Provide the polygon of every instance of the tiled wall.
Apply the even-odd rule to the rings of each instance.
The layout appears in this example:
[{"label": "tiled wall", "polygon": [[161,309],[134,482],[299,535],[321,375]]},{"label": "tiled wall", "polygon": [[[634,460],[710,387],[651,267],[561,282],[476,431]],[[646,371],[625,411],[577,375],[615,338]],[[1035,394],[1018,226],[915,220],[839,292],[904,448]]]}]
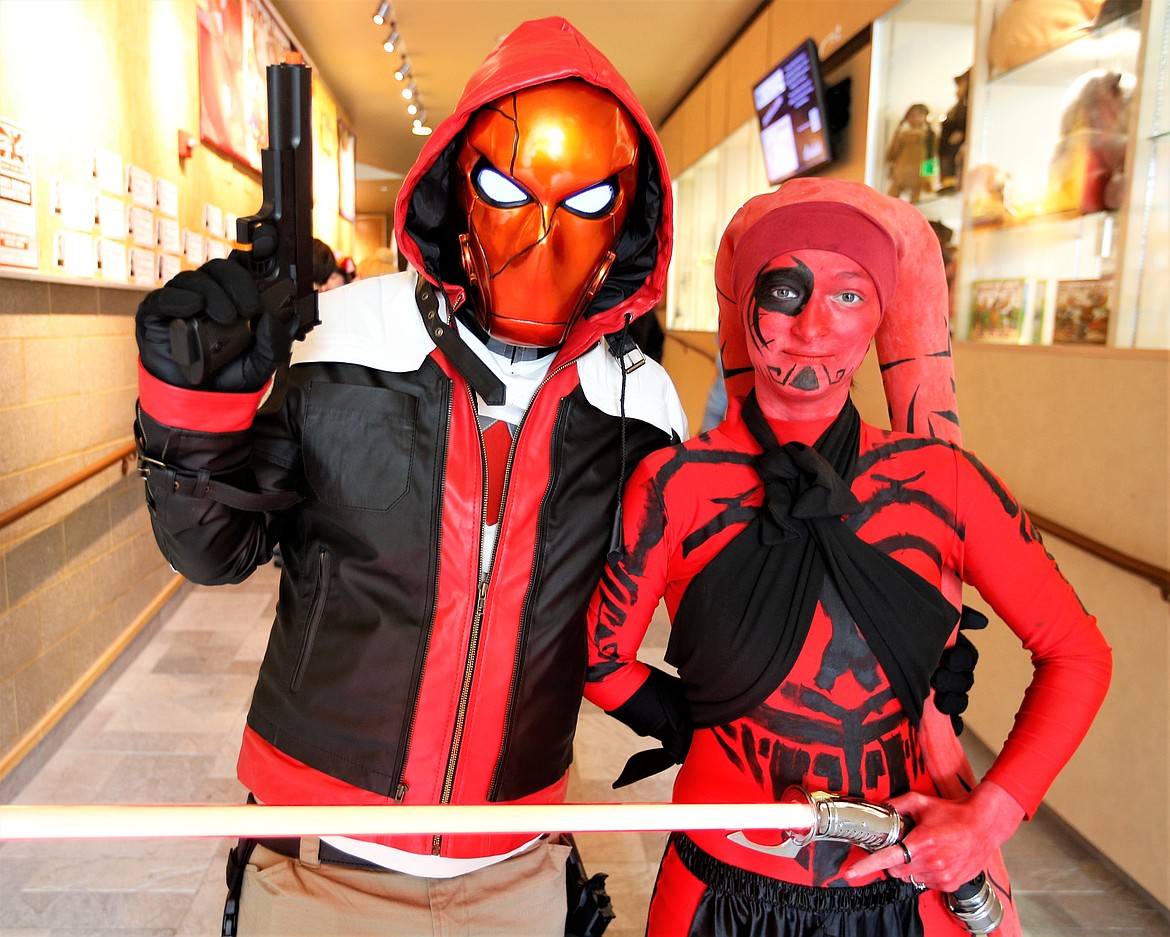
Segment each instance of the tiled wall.
[{"label": "tiled wall", "polygon": [[[174,585],[175,576],[156,549],[142,498],[141,482],[128,464],[117,463],[0,531],[0,774],[2,778],[108,661],[131,625]],[[141,292],[0,277],[0,514],[129,444],[136,391],[134,317]]]}]

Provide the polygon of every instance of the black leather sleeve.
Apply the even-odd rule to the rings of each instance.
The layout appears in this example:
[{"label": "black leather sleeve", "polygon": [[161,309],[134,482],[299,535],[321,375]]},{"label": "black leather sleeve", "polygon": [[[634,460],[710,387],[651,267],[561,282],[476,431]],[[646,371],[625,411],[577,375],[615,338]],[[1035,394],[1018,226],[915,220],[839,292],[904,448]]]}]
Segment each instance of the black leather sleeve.
[{"label": "black leather sleeve", "polygon": [[[264,501],[255,495],[284,493],[285,497],[268,503],[295,504],[296,476],[289,468],[297,462],[286,455],[296,447],[291,437],[279,429],[288,419],[282,414],[260,416],[251,430],[216,434],[170,427],[155,420],[139,406],[135,430],[140,452],[140,472],[145,480],[146,498],[156,542],[164,556],[179,573],[193,582],[210,585],[241,582],[259,566],[270,561],[283,523],[282,512],[257,509]],[[286,453],[281,465],[263,458],[263,451]],[[273,437],[285,437],[276,445]],[[256,445],[264,438],[267,446]]]}]

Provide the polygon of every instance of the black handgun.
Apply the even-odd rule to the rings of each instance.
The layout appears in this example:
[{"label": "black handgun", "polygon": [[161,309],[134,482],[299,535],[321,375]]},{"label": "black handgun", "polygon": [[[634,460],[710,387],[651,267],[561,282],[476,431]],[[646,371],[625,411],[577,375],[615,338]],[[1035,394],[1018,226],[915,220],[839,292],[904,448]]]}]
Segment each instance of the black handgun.
[{"label": "black handgun", "polygon": [[[269,145],[261,151],[263,203],[258,213],[237,220],[238,259],[241,254],[258,282],[260,293],[260,315],[271,313],[287,318],[298,341],[320,322],[312,275],[312,205],[311,70],[301,62],[299,54],[289,53],[286,63],[266,67]],[[182,367],[185,377],[195,385],[242,352],[253,342],[251,321],[241,320],[224,325],[203,316],[172,321],[170,335],[172,358]]]}]

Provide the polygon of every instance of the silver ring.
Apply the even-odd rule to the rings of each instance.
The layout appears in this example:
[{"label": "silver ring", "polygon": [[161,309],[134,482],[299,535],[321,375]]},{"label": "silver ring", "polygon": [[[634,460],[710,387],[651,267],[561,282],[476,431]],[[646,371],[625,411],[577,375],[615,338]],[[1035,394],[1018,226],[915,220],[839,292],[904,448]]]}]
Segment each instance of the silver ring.
[{"label": "silver ring", "polygon": [[901,848],[904,859],[904,864],[909,865],[912,861],[911,853],[907,845],[902,841],[898,841],[897,845]]},{"label": "silver ring", "polygon": [[919,891],[925,891],[928,887],[923,883],[917,881],[912,874],[907,878],[912,886]]}]

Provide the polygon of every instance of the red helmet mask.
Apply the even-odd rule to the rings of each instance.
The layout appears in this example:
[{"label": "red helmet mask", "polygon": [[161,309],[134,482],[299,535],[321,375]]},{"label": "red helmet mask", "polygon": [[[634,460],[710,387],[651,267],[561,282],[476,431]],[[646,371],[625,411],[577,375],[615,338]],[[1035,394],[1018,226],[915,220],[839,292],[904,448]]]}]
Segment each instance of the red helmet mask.
[{"label": "red helmet mask", "polygon": [[456,179],[460,208],[465,212],[467,233],[460,236],[462,263],[475,299],[474,307],[481,325],[493,338],[516,345],[552,347],[562,343],[574,321],[583,313],[607,276],[637,183],[638,132],[632,118],[612,94],[579,80],[566,79],[516,91],[479,110],[471,119],[457,160]]}]

